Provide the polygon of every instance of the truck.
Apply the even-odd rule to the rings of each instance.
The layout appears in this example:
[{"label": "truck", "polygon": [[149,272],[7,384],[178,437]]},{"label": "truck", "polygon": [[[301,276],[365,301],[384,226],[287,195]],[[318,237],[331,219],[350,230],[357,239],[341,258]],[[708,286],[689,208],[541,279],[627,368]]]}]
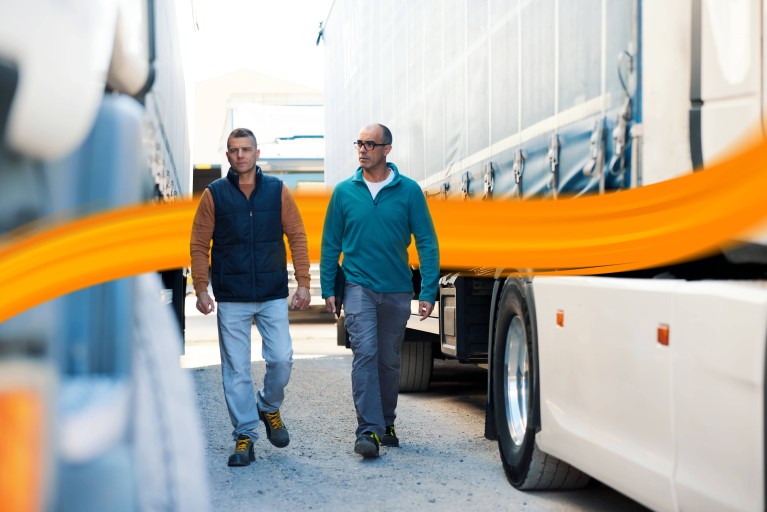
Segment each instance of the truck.
[{"label": "truck", "polygon": [[[359,167],[351,144],[361,127],[376,122],[389,126],[395,138],[389,160],[421,185],[427,198],[512,201],[546,198],[551,201],[591,194],[616,194],[698,172],[723,158],[755,130],[764,138],[766,7],[764,0],[625,0],[473,0],[368,2],[336,0],[319,32],[326,56],[326,181],[330,188]],[[486,437],[497,441],[501,464],[509,482],[520,490],[579,488],[595,478],[654,510],[763,510],[765,506],[765,347],[767,337],[767,235],[756,230],[710,255],[659,267],[600,275],[542,276],[513,265],[442,270],[435,314],[419,323],[414,307],[402,351],[400,391],[426,391],[436,357],[487,368]],[[513,221],[497,232],[499,239],[516,236]],[[346,341],[342,317],[338,325],[339,345]],[[420,279],[414,267],[416,291]]]},{"label": "truck", "polygon": [[[178,365],[183,343],[183,270],[170,270],[106,282],[47,302],[0,323],[0,503],[8,511],[209,510],[200,428],[190,379]],[[191,7],[187,2],[143,0],[71,1],[37,0],[5,3],[0,22],[0,248],[13,243],[21,232],[42,230],[94,214],[142,202],[173,201],[191,195],[191,175],[182,38],[194,28]],[[12,296],[16,291],[5,286],[2,293]]]}]

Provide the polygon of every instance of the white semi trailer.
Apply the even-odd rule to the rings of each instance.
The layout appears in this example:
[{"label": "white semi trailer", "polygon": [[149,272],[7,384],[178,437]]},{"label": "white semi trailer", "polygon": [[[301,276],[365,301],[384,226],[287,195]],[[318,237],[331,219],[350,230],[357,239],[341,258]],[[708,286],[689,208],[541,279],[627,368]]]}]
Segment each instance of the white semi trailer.
[{"label": "white semi trailer", "polygon": [[[358,165],[352,143],[361,127],[374,121],[387,125],[395,135],[390,160],[421,184],[427,196],[506,200],[608,192],[655,183],[702,169],[755,129],[762,131],[767,71],[765,64],[765,2],[761,0],[528,0],[366,1],[336,0],[320,33],[326,49],[326,180],[330,186],[349,176]],[[498,268],[443,274],[435,316],[427,322],[410,321],[403,353],[402,391],[426,390],[434,356],[481,364],[488,369],[486,437],[497,439],[503,467],[511,483],[519,489],[579,488],[594,477],[655,510],[763,510],[765,506],[765,346],[767,342],[767,237],[755,235],[738,248],[692,262],[610,276],[518,278],[526,269]],[[513,222],[497,236],[515,237]]]}]

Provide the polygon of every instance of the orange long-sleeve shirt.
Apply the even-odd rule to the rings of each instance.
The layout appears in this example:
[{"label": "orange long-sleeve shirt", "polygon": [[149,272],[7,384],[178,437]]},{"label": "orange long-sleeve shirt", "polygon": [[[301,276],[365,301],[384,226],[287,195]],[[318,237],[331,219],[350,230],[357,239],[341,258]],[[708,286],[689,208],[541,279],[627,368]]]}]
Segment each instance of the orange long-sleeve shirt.
[{"label": "orange long-sleeve shirt", "polygon": [[[210,191],[206,188],[201,197],[193,222],[190,245],[192,275],[195,292],[199,293],[207,290],[209,282],[208,273],[210,246],[215,225],[215,207]],[[296,204],[287,187],[283,184],[281,197],[282,201],[281,218],[283,230],[287,237],[294,269],[294,273],[298,286],[309,287],[310,280],[308,248],[306,235],[303,222]],[[240,190],[249,198],[256,184],[246,185],[240,184]]]}]

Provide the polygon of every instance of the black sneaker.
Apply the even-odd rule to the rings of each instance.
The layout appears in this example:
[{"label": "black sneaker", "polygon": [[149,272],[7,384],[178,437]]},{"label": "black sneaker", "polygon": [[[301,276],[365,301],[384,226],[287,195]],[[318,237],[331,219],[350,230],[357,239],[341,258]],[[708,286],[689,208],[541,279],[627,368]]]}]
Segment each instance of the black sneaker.
[{"label": "black sneaker", "polygon": [[259,416],[265,426],[268,440],[275,446],[281,448],[288,446],[289,442],[289,436],[288,431],[281,418],[279,409],[273,413],[269,413],[259,410]]},{"label": "black sneaker", "polygon": [[381,440],[381,445],[389,447],[399,447],[399,441],[396,435],[395,429],[394,425],[387,426],[384,434]]},{"label": "black sneaker", "polygon": [[370,432],[365,432],[357,437],[354,448],[354,452],[360,455],[364,458],[370,458],[377,457],[379,453],[379,448],[381,441],[377,434]]},{"label": "black sneaker", "polygon": [[237,439],[236,443],[235,452],[229,457],[228,466],[239,467],[244,466],[248,466],[250,462],[255,461],[254,448],[252,440],[247,435],[240,434]]}]

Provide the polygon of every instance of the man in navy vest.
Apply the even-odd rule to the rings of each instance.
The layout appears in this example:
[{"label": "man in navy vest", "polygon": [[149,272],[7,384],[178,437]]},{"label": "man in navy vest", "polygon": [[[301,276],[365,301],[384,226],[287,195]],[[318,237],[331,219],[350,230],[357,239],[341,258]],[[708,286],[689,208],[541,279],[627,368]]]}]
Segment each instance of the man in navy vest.
[{"label": "man in navy vest", "polygon": [[[227,140],[227,158],[231,166],[227,175],[211,183],[203,193],[193,224],[190,247],[197,310],[206,315],[218,309],[217,316],[224,392],[230,418],[234,428],[235,452],[229,457],[228,466],[246,466],[255,460],[253,444],[257,441],[259,419],[264,423],[268,440],[275,446],[284,448],[289,442],[288,432],[281,418],[280,409],[292,367],[292,342],[288,327],[288,279],[285,234],[289,242],[298,288],[291,301],[292,308],[307,309],[310,301],[309,284],[310,279],[307,240],[301,216],[287,187],[276,177],[264,175],[256,163],[260,154],[254,134],[249,129],[239,128],[232,131]],[[254,396],[251,372],[251,326],[254,319],[263,341],[262,353],[266,363],[263,386]],[[208,264],[210,256],[211,282],[214,299],[208,292]]]}]

